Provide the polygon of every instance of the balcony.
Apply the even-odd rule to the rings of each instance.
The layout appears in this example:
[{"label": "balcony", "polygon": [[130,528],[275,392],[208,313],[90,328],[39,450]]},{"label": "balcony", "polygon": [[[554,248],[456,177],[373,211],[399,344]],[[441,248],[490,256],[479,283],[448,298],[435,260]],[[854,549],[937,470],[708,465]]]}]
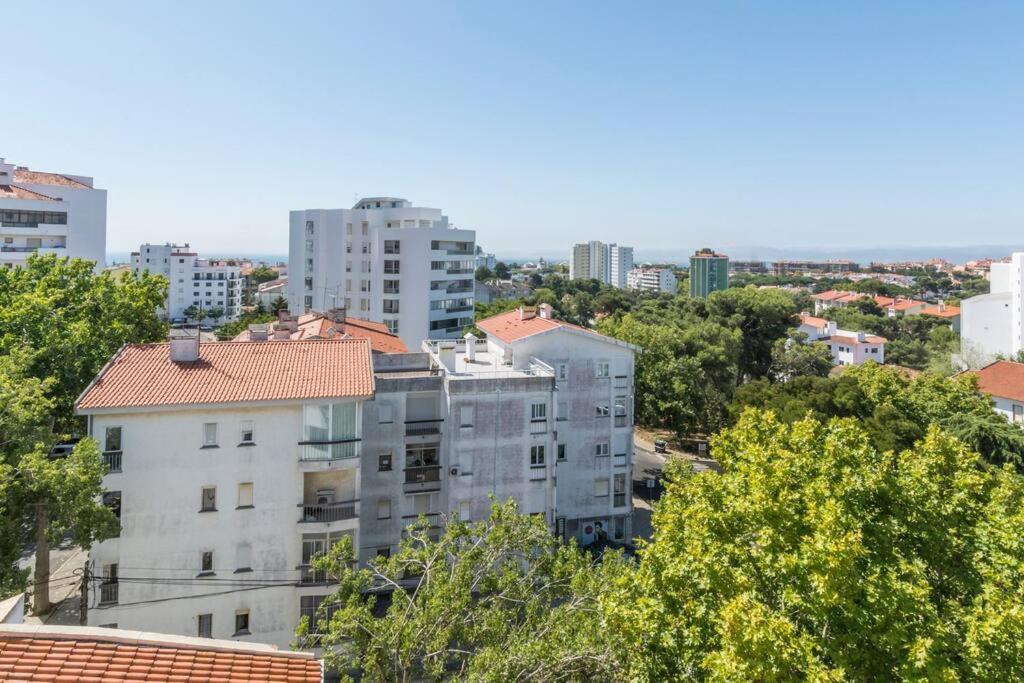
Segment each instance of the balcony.
[{"label": "balcony", "polygon": [[354,519],[358,518],[358,499],[353,500],[332,503],[310,504],[298,504],[302,512],[298,523],[316,523],[333,522]]},{"label": "balcony", "polygon": [[100,583],[100,604],[103,605],[118,604],[118,589],[119,585],[116,580],[113,581]]},{"label": "balcony", "polygon": [[329,579],[327,572],[322,569],[315,569],[309,564],[299,565],[300,575],[299,585],[324,585],[328,583]]},{"label": "balcony", "polygon": [[109,473],[121,472],[122,455],[122,451],[106,451],[102,453],[102,460]]},{"label": "balcony", "polygon": [[300,461],[332,461],[356,458],[361,454],[359,447],[361,440],[357,438],[326,441],[302,441],[297,444],[303,447],[300,454]]},{"label": "balcony", "polygon": [[448,268],[444,271],[449,275],[463,275],[474,274],[475,270],[471,268]]},{"label": "balcony", "polygon": [[441,426],[444,421],[444,418],[432,418],[428,419],[405,420],[405,430],[406,436],[424,436],[439,435],[441,432]]}]

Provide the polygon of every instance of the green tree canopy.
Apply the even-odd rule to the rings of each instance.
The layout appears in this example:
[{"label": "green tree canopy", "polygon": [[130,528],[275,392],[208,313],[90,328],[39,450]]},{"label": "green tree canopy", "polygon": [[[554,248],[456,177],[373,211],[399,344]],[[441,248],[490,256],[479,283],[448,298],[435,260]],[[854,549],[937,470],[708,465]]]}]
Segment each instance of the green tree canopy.
[{"label": "green tree canopy", "polygon": [[1008,470],[981,471],[968,447],[933,426],[911,450],[881,451],[856,421],[837,419],[824,423],[809,418],[787,425],[768,412],[750,410],[712,441],[712,449],[724,472],[694,474],[676,463],[670,467],[666,491],[654,512],[654,541],[642,550],[639,572],[620,577],[617,596],[604,602],[610,626],[630,644],[630,678],[650,681],[673,680],[1017,680],[1024,676],[1024,542],[1024,480]]},{"label": "green tree canopy", "polygon": [[452,517],[438,540],[431,540],[428,523],[424,517],[408,529],[397,552],[388,559],[379,556],[364,569],[353,569],[354,555],[350,537],[342,540],[313,563],[338,579],[338,589],[322,603],[316,617],[299,625],[298,644],[323,646],[327,665],[343,672],[359,670],[363,681],[412,681],[450,678],[485,681],[611,680],[621,677],[622,649],[603,626],[598,604],[616,577],[629,569],[619,553],[608,553],[598,562],[572,545],[565,545],[552,535],[542,517],[519,514],[512,501],[492,506],[488,520],[468,524]]},{"label": "green tree canopy", "polygon": [[256,286],[260,284],[278,279],[279,273],[265,264],[260,264],[252,269],[247,276],[248,280],[251,285]]}]

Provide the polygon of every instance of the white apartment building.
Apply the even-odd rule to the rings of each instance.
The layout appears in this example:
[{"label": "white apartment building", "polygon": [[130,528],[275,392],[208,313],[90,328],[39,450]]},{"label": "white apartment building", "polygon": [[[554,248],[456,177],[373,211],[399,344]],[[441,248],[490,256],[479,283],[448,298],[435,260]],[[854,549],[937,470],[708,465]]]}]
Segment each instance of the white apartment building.
[{"label": "white apartment building", "polygon": [[440,209],[415,207],[405,199],[386,197],[362,198],[352,209],[291,211],[290,220],[288,306],[295,313],[344,307],[353,315],[385,324],[411,348],[416,348],[424,338],[454,338],[473,320],[474,311],[475,231],[452,228]]},{"label": "white apartment building", "polygon": [[818,341],[826,344],[830,351],[835,365],[859,365],[869,360],[884,364],[884,350],[887,340],[883,337],[862,332],[838,329],[836,322],[801,314],[801,322],[797,330],[806,334],[808,342]]},{"label": "white apartment building", "polygon": [[475,249],[475,268],[485,267],[493,272],[496,266],[496,256],[492,253],[485,253],[482,248],[478,244]]},{"label": "white apartment building", "polygon": [[627,288],[627,274],[634,268],[633,248],[595,241],[573,245],[569,261],[570,279],[595,279],[619,288]]},{"label": "white apartment building", "polygon": [[961,349],[961,363],[970,368],[979,368],[992,362],[998,357],[1016,357],[1024,348],[1024,271],[1024,251],[1013,254],[1008,262],[992,262],[990,268],[990,293],[976,296],[960,301]]},{"label": "white apartment building", "polygon": [[632,269],[627,275],[627,286],[631,289],[676,294],[678,289],[678,280],[670,268],[641,267]]},{"label": "white apartment building", "polygon": [[[300,615],[311,614],[332,589],[330,577],[310,570],[310,558],[344,536],[351,536],[361,562],[395,550],[404,528],[422,514],[440,531],[448,513],[475,521],[488,514],[489,496],[517,499],[522,511],[544,515],[553,532],[582,542],[630,540],[634,346],[553,319],[548,308],[515,310],[478,323],[488,339],[428,340],[421,352],[374,354],[365,339],[203,343],[194,338],[123,347],[76,403],[111,468],[104,481],[107,502],[119,512],[121,535],[95,545],[89,555],[93,573],[104,578],[89,596],[89,624],[289,645]],[[233,630],[238,614],[244,614],[247,634]]]},{"label": "white apartment building", "polygon": [[168,321],[177,322],[185,319],[185,310],[193,306],[204,312],[219,308],[223,314],[220,321],[229,321],[238,317],[241,312],[244,285],[240,264],[232,264],[223,260],[202,259],[188,244],[180,245],[167,243],[162,245],[154,244],[142,244],[137,252],[131,253],[131,267],[136,274],[146,271],[167,278],[169,285],[168,296],[162,314]]},{"label": "white apartment building", "polygon": [[105,266],[107,191],[93,187],[92,177],[41,172],[8,163],[0,157],[0,266],[9,268],[22,264],[30,253],[52,253],[62,257],[79,258],[95,262],[97,272]]}]

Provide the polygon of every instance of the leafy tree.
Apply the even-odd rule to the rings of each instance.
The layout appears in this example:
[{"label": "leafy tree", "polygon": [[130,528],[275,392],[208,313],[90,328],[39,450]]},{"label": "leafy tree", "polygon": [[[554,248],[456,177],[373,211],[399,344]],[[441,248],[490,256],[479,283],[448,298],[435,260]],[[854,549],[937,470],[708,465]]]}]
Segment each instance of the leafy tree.
[{"label": "leafy tree", "polygon": [[1010,470],[983,472],[966,446],[933,426],[913,448],[901,451],[880,451],[857,422],[838,419],[823,423],[808,418],[787,426],[769,412],[750,410],[712,441],[712,449],[724,472],[694,474],[678,462],[670,462],[666,490],[654,512],[655,539],[642,550],[639,571],[618,578],[616,594],[603,602],[609,627],[630,644],[628,677],[637,680],[1018,680],[1024,673],[1024,584],[1024,512],[1024,483]]},{"label": "leafy tree", "polygon": [[244,314],[237,319],[220,326],[216,329],[215,334],[216,338],[220,341],[229,341],[233,339],[241,333],[248,329],[248,325],[267,323],[277,320],[277,316],[266,313],[261,313],[257,311]]},{"label": "leafy tree", "polygon": [[511,276],[511,272],[508,265],[500,261],[496,263],[494,270],[495,276],[500,279],[505,280],[509,279]]},{"label": "leafy tree", "polygon": [[225,312],[223,307],[219,306],[214,306],[206,311],[206,317],[211,318],[215,323],[223,316]]},{"label": "leafy tree", "polygon": [[73,416],[73,401],[119,348],[126,343],[166,340],[167,328],[155,312],[165,301],[167,284],[164,278],[146,273],[115,280],[107,273],[93,274],[91,261],[59,259],[54,255],[33,255],[28,258],[24,267],[0,270],[0,356],[21,348],[27,355],[27,374],[42,380],[50,379],[49,396],[55,400],[54,415],[56,432],[74,432],[79,425]]},{"label": "leafy tree", "polygon": [[341,672],[358,671],[363,681],[405,681],[452,678],[485,681],[606,680],[621,678],[621,646],[603,625],[598,605],[614,579],[629,569],[618,553],[607,553],[600,562],[553,537],[542,517],[518,514],[514,501],[493,505],[488,520],[472,523],[449,519],[439,540],[431,540],[428,521],[422,517],[406,531],[397,553],[386,559],[379,556],[364,569],[354,569],[355,554],[350,538],[344,538],[325,556],[314,559],[314,566],[337,578],[338,590],[324,601],[312,623],[305,618],[297,631],[298,645],[323,647],[327,665]]},{"label": "leafy tree", "polygon": [[288,304],[284,297],[280,295],[271,301],[271,311],[275,316],[279,311],[288,309]]},{"label": "leafy tree", "polygon": [[485,282],[495,278],[495,276],[492,270],[486,266],[480,266],[476,268],[474,277],[476,281]]},{"label": "leafy tree", "polygon": [[831,352],[825,344],[818,342],[807,343],[807,334],[797,332],[791,334],[788,338],[776,340],[772,350],[771,375],[777,380],[785,381],[801,375],[808,375],[826,378],[834,366]]},{"label": "leafy tree", "polygon": [[203,313],[203,309],[200,307],[195,305],[191,305],[183,309],[182,314],[186,321],[199,319],[199,318]]},{"label": "leafy tree", "polygon": [[264,264],[262,264],[253,268],[249,273],[247,277],[250,284],[254,287],[260,284],[278,279],[279,275],[277,271]]},{"label": "leafy tree", "polygon": [[885,359],[887,363],[917,369],[923,369],[928,366],[929,358],[928,349],[923,341],[918,340],[906,341],[897,339],[888,343],[885,348]]},{"label": "leafy tree", "polygon": [[529,281],[531,286],[535,288],[541,287],[543,283],[543,278],[538,272],[534,272],[529,275]]},{"label": "leafy tree", "polygon": [[773,345],[776,340],[784,338],[797,321],[795,304],[789,295],[777,289],[733,288],[711,294],[707,300],[708,316],[726,326],[738,328],[742,334],[742,348],[738,361],[737,384],[745,378],[755,378],[767,376],[771,370]]}]

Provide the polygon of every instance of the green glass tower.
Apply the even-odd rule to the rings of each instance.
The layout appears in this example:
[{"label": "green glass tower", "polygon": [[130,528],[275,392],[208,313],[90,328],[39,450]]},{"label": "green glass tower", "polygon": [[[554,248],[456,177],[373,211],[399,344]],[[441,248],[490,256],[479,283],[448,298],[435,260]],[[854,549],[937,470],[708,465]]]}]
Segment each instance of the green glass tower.
[{"label": "green glass tower", "polygon": [[689,288],[690,296],[696,298],[706,298],[711,292],[728,289],[728,255],[717,253],[711,249],[705,248],[698,251],[690,258],[689,281]]}]

